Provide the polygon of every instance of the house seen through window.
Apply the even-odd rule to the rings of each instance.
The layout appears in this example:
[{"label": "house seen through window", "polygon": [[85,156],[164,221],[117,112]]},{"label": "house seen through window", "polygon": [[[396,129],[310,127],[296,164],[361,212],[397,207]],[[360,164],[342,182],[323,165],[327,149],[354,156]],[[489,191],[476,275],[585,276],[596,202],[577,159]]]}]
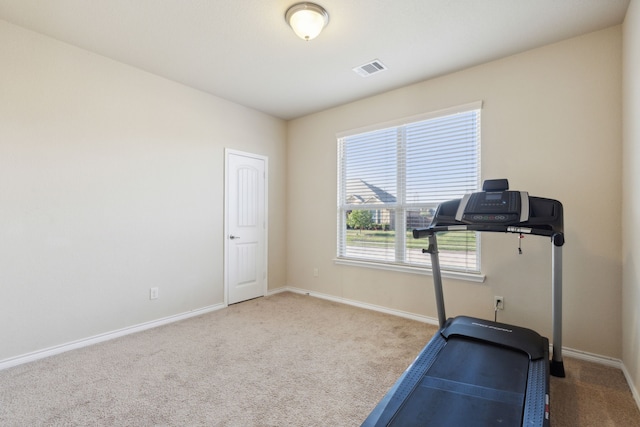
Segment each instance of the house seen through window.
[{"label": "house seen through window", "polygon": [[[338,259],[428,267],[431,259],[421,251],[427,244],[425,239],[416,240],[412,236],[413,228],[428,227],[439,203],[461,197],[465,194],[480,190],[480,102],[381,126],[376,129],[340,135],[338,139]],[[470,272],[479,272],[478,240],[475,232],[452,232],[437,235],[442,269]]]}]

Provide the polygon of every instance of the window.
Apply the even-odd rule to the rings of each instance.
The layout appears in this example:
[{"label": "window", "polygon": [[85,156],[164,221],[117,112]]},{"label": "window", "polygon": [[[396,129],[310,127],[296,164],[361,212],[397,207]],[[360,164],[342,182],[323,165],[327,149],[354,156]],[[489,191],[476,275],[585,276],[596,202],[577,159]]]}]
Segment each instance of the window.
[{"label": "window", "polygon": [[[412,228],[428,227],[439,202],[462,197],[466,193],[478,191],[480,180],[480,102],[398,122],[384,125],[375,129],[340,135],[338,141],[338,258],[390,264],[425,267],[430,265],[430,257],[421,251],[426,245],[426,239],[412,239]],[[441,269],[467,272],[479,272],[478,250],[479,240],[474,232],[454,232],[438,234]]]}]

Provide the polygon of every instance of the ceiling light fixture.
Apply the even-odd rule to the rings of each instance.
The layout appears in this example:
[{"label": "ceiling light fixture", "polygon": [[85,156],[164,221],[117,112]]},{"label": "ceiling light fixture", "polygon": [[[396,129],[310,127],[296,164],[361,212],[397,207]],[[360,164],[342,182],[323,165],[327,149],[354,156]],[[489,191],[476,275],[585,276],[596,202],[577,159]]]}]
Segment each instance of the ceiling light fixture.
[{"label": "ceiling light fixture", "polygon": [[322,7],[314,3],[303,2],[294,4],[286,11],[285,16],[286,21],[297,35],[304,40],[308,41],[317,37],[329,21],[329,16],[327,11]]}]

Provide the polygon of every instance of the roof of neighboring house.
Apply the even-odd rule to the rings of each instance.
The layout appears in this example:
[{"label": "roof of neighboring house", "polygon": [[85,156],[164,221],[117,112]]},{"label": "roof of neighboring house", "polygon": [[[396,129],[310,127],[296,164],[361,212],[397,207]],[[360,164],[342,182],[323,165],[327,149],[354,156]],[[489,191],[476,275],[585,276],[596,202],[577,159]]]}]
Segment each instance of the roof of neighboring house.
[{"label": "roof of neighboring house", "polygon": [[397,201],[395,196],[380,188],[361,179],[351,179],[347,181],[347,202],[355,204],[384,203],[393,203]]}]

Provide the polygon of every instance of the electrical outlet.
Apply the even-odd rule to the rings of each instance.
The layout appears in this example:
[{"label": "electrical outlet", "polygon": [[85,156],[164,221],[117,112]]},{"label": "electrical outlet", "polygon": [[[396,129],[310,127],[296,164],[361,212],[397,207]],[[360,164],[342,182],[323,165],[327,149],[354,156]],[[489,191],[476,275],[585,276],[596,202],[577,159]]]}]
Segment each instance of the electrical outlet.
[{"label": "electrical outlet", "polygon": [[504,298],[501,296],[494,296],[494,308],[498,310],[504,310]]},{"label": "electrical outlet", "polygon": [[319,270],[317,267],[313,269],[313,275],[314,277],[318,277],[319,275]]},{"label": "electrical outlet", "polygon": [[158,287],[152,287],[151,289],[150,287],[149,298],[151,300],[153,300],[158,298],[159,296],[159,291]]}]

